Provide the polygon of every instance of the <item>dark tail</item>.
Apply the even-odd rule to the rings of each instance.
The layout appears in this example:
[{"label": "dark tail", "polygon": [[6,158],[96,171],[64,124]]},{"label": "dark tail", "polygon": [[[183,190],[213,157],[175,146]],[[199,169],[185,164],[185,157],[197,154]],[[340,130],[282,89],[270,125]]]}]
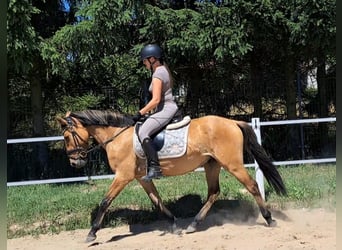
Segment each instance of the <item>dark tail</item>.
[{"label": "dark tail", "polygon": [[284,184],[281,176],[262,146],[258,143],[257,138],[251,126],[246,123],[242,122],[238,122],[237,124],[243,133],[244,139],[244,149],[254,157],[269,184],[273,187],[278,194],[286,195],[287,193],[286,188]]}]

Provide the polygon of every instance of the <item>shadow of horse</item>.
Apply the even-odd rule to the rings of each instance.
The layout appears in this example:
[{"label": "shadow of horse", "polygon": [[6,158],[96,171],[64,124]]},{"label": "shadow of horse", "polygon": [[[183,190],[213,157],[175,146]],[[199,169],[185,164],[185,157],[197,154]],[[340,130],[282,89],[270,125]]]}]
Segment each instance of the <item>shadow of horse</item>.
[{"label": "shadow of horse", "polygon": [[[203,203],[200,196],[195,194],[190,194],[184,196],[177,200],[165,204],[168,209],[178,218],[177,220],[176,231],[173,221],[167,220],[167,217],[157,209],[149,210],[136,210],[127,208],[111,210],[107,212],[103,221],[103,227],[110,227],[119,221],[129,225],[129,233],[121,235],[116,235],[111,238],[107,242],[117,241],[121,239],[152,231],[160,231],[162,235],[169,233],[174,233],[181,234],[182,230],[186,229],[188,225],[192,222],[193,218],[203,206]],[[259,209],[252,201],[244,200],[217,200],[208,213],[207,217],[198,226],[197,231],[204,231],[214,226],[220,226],[227,223],[232,223],[238,225],[250,225],[263,224],[256,222],[260,213]],[[280,211],[275,211],[278,216],[275,216],[283,220],[288,220],[287,216]],[[92,211],[91,220],[95,219],[98,209],[98,207]],[[89,246],[94,246],[103,243],[95,242]]]}]

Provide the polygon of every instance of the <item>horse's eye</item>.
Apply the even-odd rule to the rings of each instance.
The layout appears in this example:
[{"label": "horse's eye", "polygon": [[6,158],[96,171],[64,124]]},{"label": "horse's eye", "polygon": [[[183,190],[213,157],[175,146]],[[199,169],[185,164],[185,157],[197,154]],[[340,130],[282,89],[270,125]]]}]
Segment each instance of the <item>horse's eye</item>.
[{"label": "horse's eye", "polygon": [[64,138],[65,142],[68,143],[70,142],[70,137],[68,136]]}]

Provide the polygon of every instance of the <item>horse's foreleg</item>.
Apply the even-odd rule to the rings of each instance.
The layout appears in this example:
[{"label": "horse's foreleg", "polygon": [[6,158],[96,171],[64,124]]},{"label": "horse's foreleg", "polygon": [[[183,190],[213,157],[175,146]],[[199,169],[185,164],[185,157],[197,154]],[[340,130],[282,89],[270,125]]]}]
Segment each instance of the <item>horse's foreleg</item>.
[{"label": "horse's foreleg", "polygon": [[105,214],[108,208],[112,202],[122,190],[130,181],[124,180],[120,180],[119,178],[115,177],[105,197],[100,204],[98,210],[97,215],[93,223],[90,231],[86,239],[86,243],[92,241],[96,239],[96,233],[100,228]]},{"label": "horse's foreleg", "polygon": [[219,182],[219,175],[221,167],[220,166],[216,161],[212,160],[208,161],[204,166],[208,188],[208,194],[206,202],[199,212],[195,217],[193,221],[187,228],[186,233],[191,233],[196,231],[197,227],[198,224],[203,220],[214,203],[219,195],[220,191]]},{"label": "horse's foreleg", "polygon": [[169,220],[173,223],[172,230],[174,232],[178,233],[176,222],[177,222],[177,218],[171,213],[169,209],[166,208],[153,182],[152,181],[150,182],[143,181],[139,178],[135,179],[140,183],[150,199],[155,206],[159,208],[161,212],[165,214]]},{"label": "horse's foreleg", "polygon": [[90,231],[87,236],[86,241],[87,243],[96,239],[96,232],[100,229],[105,213],[110,205],[112,201],[112,199],[106,197],[101,201],[97,214],[96,218],[93,223]]}]

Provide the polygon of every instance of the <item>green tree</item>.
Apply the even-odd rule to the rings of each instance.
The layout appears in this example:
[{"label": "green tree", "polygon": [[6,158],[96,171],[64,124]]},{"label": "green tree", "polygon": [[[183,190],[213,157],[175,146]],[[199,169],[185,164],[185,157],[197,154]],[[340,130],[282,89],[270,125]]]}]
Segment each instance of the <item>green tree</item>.
[{"label": "green tree", "polygon": [[[39,13],[39,10],[33,6],[27,1],[19,1],[13,0],[9,2],[7,16],[8,14],[7,25],[8,40],[7,45],[8,56],[7,61],[9,66],[8,71],[9,93],[20,92],[20,88],[27,94],[19,97],[26,99],[31,99],[32,134],[28,133],[28,135],[39,136],[44,136],[42,113],[42,105],[39,60],[39,44],[41,39],[36,33],[31,21],[33,15]],[[36,147],[40,159],[45,159],[46,148],[41,144]],[[17,96],[10,96],[9,111],[11,111],[13,105],[18,98]],[[31,178],[36,174],[36,165],[34,161],[32,165]],[[10,117],[16,113],[8,112],[9,120],[14,121]],[[14,128],[14,124],[10,123],[9,132]],[[27,91],[28,89],[30,91],[28,96]]]},{"label": "green tree", "polygon": [[[234,72],[237,70],[235,66],[241,61],[246,53],[251,50],[251,46],[247,41],[247,37],[244,31],[246,21],[242,16],[237,6],[219,6],[209,3],[197,5],[193,8],[173,9],[163,9],[156,6],[146,5],[144,12],[144,25],[140,30],[141,40],[145,42],[156,42],[162,45],[165,50],[167,55],[167,59],[176,75],[180,75],[179,84],[187,88],[187,96],[185,106],[189,112],[195,116],[202,115],[206,113],[215,113],[223,115],[227,115],[228,110],[231,103],[228,98],[224,98],[230,91],[230,89],[234,89],[234,82],[226,79],[232,80]],[[218,102],[220,99],[220,105],[215,108],[212,104]],[[218,95],[223,98],[217,98]],[[205,98],[201,97],[205,94]]]},{"label": "green tree", "polygon": [[[38,137],[46,135],[46,126],[44,112],[44,108],[49,109],[48,104],[49,97],[45,88],[47,84],[47,66],[42,59],[40,53],[43,40],[52,35],[56,29],[65,24],[67,19],[60,7],[61,1],[50,1],[48,5],[43,1],[23,1],[11,0],[8,3],[7,20],[7,48],[9,101],[8,118],[9,122],[8,131],[9,138],[18,137]],[[37,143],[32,146],[33,156],[29,171],[29,178],[37,178],[38,174],[47,172],[48,156],[48,149],[46,143]],[[10,151],[15,154],[14,150]]]},{"label": "green tree", "polygon": [[[139,89],[150,76],[139,63],[139,51],[145,43],[159,43],[164,49],[166,60],[174,74],[176,95],[180,92],[186,97],[180,100],[185,112],[194,117],[209,114],[233,116],[236,109],[244,110],[247,115],[234,118],[250,120],[251,116],[257,116],[263,119],[277,119],[277,111],[281,119],[294,119],[298,117],[298,90],[296,80],[298,70],[304,75],[314,68],[318,69],[318,90],[307,91],[304,84],[301,89],[306,105],[318,100],[320,105],[309,111],[309,105],[303,106],[310,115],[325,116],[329,114],[327,107],[336,100],[333,91],[335,66],[336,2],[329,0],[267,1],[263,0],[215,1],[135,1],[112,0],[82,1],[69,0],[70,12],[62,11],[61,1],[25,1],[9,0],[7,28],[8,32],[8,70],[10,107],[8,115],[10,121],[9,132],[10,136],[43,136],[47,131],[54,134],[58,128],[54,122],[55,115],[70,110],[93,108],[112,109],[132,113],[138,109]],[[292,149],[297,150],[296,141]],[[272,106],[271,111],[266,105]]]},{"label": "green tree", "polygon": [[[136,43],[137,36],[134,17],[136,5],[130,5],[125,1],[97,1],[90,4],[82,5],[76,13],[78,20],[76,23],[65,26],[55,33],[53,37],[45,41],[42,51],[43,58],[51,65],[51,73],[55,75],[59,75],[64,81],[69,80],[66,87],[72,93],[82,95],[82,92],[76,93],[77,90],[88,89],[101,93],[101,87],[110,87],[115,94],[115,102],[112,107],[119,110],[129,111],[129,100],[136,97],[138,93],[137,89],[140,83],[139,77],[145,73],[137,71],[138,61],[137,51],[132,49],[132,44]],[[99,99],[99,105],[102,105]]]}]

